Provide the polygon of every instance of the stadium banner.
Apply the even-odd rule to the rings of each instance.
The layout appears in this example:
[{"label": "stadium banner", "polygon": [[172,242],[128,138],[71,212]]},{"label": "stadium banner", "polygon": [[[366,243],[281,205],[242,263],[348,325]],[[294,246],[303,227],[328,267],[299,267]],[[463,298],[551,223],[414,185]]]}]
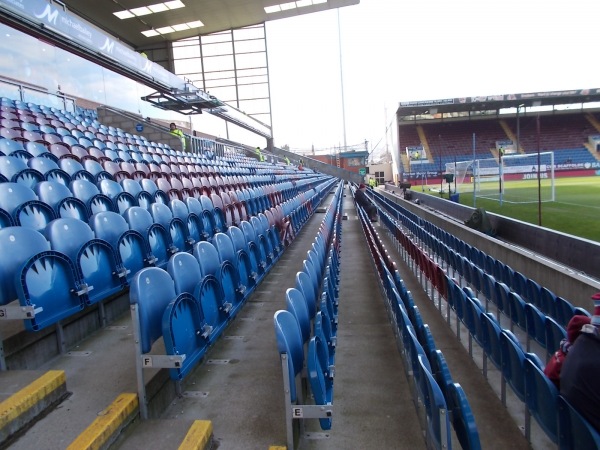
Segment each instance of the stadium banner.
[{"label": "stadium banner", "polygon": [[[0,0],[0,9],[11,13],[30,23],[35,27],[49,30],[57,35],[69,40],[93,53],[99,54],[137,72],[151,81],[160,83],[169,88],[183,89],[187,86],[185,80],[170,72],[158,64],[151,61],[89,23],[70,13],[60,6],[46,0]],[[208,94],[201,93],[206,95],[206,100],[210,100]]]}]

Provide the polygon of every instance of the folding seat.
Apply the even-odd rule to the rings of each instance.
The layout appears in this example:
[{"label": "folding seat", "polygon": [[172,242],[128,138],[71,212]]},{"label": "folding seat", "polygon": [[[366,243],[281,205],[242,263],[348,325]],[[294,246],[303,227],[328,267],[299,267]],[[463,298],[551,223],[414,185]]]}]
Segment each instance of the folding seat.
[{"label": "folding seat", "polygon": [[593,427],[588,420],[581,415],[562,395],[557,396],[558,412],[558,446],[560,450],[575,449],[595,449],[600,448],[600,432]]},{"label": "folding seat", "polygon": [[503,377],[512,389],[515,394],[522,402],[526,402],[524,363],[526,359],[531,359],[538,367],[543,367],[543,365],[537,356],[532,353],[526,353],[521,346],[516,336],[508,330],[502,330],[500,334],[500,350],[502,365],[502,371]]},{"label": "folding seat", "polygon": [[146,384],[142,359],[152,361],[151,367],[167,367],[171,368],[182,367],[185,355],[172,355],[168,358],[157,356],[155,361],[152,355],[148,355],[152,350],[153,344],[163,336],[163,318],[168,306],[176,297],[173,281],[167,272],[158,268],[151,267],[139,271],[132,280],[130,292],[130,305],[133,326],[135,349],[135,362],[138,381],[137,385],[139,400],[140,414],[143,420],[148,418],[148,400],[146,396]]},{"label": "folding seat", "polygon": [[[255,286],[258,282],[262,273],[264,273],[254,252],[250,251],[246,238],[241,228],[234,226],[228,228],[227,233],[231,239],[239,266],[245,267],[246,273],[250,280],[249,282],[251,286]],[[240,276],[243,280],[244,278],[242,274],[243,270],[240,267]]]},{"label": "folding seat", "polygon": [[268,230],[265,230],[263,223],[258,216],[252,216],[250,222],[255,231],[255,240],[257,244],[262,247],[262,251],[266,256],[268,264],[271,265],[275,261],[276,257],[275,251],[272,246],[272,242],[268,233]]},{"label": "folding seat", "polygon": [[560,296],[555,296],[555,317],[557,322],[565,328],[574,314],[575,316],[575,308],[572,303]]},{"label": "folding seat", "polygon": [[456,383],[452,383],[448,386],[447,393],[445,396],[449,414],[451,418],[452,425],[457,438],[460,444],[463,449],[478,450],[482,448],[478,431],[474,416],[465,393],[460,384]]},{"label": "folding seat", "polygon": [[223,217],[220,211],[215,210],[215,208],[210,197],[203,195],[199,198],[202,208],[202,218],[204,229],[208,231],[212,235],[217,232],[220,232],[225,229]]},{"label": "folding seat", "polygon": [[[71,135],[65,135],[61,137],[61,141],[60,144],[62,144],[68,147],[70,147],[79,143],[77,138],[73,135],[73,130],[71,130]],[[55,144],[59,144],[58,142]]]},{"label": "folding seat", "polygon": [[174,282],[176,294],[189,293],[187,294],[193,295],[197,286],[200,282],[203,276],[201,272],[199,264],[197,260],[192,254],[185,252],[176,252],[169,260],[167,266],[167,270]]},{"label": "folding seat", "polygon": [[0,257],[0,276],[3,280],[0,284],[0,304],[6,305],[18,299],[20,307],[14,311],[7,308],[7,317],[23,318],[26,330],[37,331],[54,324],[82,310],[87,300],[87,290],[80,285],[74,266],[66,256],[50,249],[50,244],[39,231],[20,226],[0,229],[0,246],[2,250]]},{"label": "folding seat", "polygon": [[193,243],[189,236],[189,230],[186,223],[182,219],[173,216],[171,209],[166,205],[159,203],[154,203],[150,205],[150,212],[155,223],[162,225],[170,234],[171,241],[173,247],[171,251],[172,253],[178,251],[191,251],[192,249]]},{"label": "folding seat", "polygon": [[121,185],[115,181],[104,179],[99,182],[100,191],[109,198],[111,199],[117,210],[121,215],[129,208],[133,206],[139,206],[138,203],[133,195],[124,191]]},{"label": "folding seat", "polygon": [[29,167],[25,161],[19,158],[12,156],[0,156],[0,174],[4,176],[7,180],[24,185],[32,189],[39,182],[44,180],[43,174],[36,170]]},{"label": "folding seat", "polygon": [[149,210],[151,204],[155,201],[151,194],[143,190],[139,182],[135,180],[129,179],[123,179],[120,183],[124,191],[132,195],[138,205],[143,208]]},{"label": "folding seat", "polygon": [[150,212],[140,207],[133,206],[124,212],[123,216],[129,225],[130,229],[135,230],[143,236],[150,250],[150,252],[155,258],[154,264],[161,268],[166,266],[171,255],[177,251],[172,242],[171,236],[168,230],[164,228],[160,223],[155,223]]},{"label": "folding seat", "polygon": [[94,183],[90,181],[82,179],[76,179],[70,183],[70,189],[74,196],[84,202],[87,207],[90,216],[99,212],[106,211],[116,211],[116,208],[113,202],[109,197],[102,193]]},{"label": "folding seat", "polygon": [[[46,237],[51,244],[52,249],[66,255],[76,268],[82,284],[88,288],[86,303],[91,304],[103,301],[109,297],[122,291],[126,285],[126,272],[115,252],[109,243],[95,237],[94,233],[87,223],[74,218],[59,218],[48,224],[43,232]],[[102,311],[102,319],[104,323],[104,315]]]},{"label": "folding seat", "polygon": [[546,376],[541,368],[529,359],[525,359],[524,364],[524,371],[526,398],[526,405],[529,411],[546,434],[554,443],[558,443],[558,397],[559,393],[553,382]]},{"label": "folding seat", "polygon": [[282,240],[281,242],[280,237],[280,231],[277,227],[277,223],[273,214],[270,210],[265,210],[264,213],[259,213],[258,217],[261,221],[263,228],[269,236],[274,253],[278,255],[282,252],[283,248]]},{"label": "folding seat", "polygon": [[126,171],[121,168],[119,162],[115,161],[102,161],[102,165],[106,171],[111,175],[115,182],[119,182],[124,179],[130,179],[131,175]]},{"label": "folding seat", "polygon": [[[9,139],[0,139],[0,154],[17,158],[23,160],[26,164],[29,158],[33,157],[38,155],[28,150],[28,149],[33,143],[17,141]],[[41,150],[42,153],[47,152],[46,147],[39,143],[34,143],[40,146],[44,150]]]},{"label": "folding seat", "polygon": [[18,183],[8,182],[4,182],[0,184],[0,209],[2,209],[11,215],[13,223],[17,226],[21,226],[34,229],[38,231],[42,230],[47,224],[57,217],[51,206],[39,200],[35,192],[26,186]]},{"label": "folding seat", "polygon": [[95,158],[91,157],[87,149],[84,147],[80,145],[74,145],[70,147],[70,152],[72,156],[72,157],[81,162],[84,163],[85,160],[91,158],[95,160]]},{"label": "folding seat", "polygon": [[45,203],[52,207],[57,218],[72,218],[87,222],[89,217],[89,212],[87,207],[84,202],[74,197],[69,188],[59,182],[47,181],[42,181],[35,186],[34,190],[40,201]]},{"label": "folding seat", "polygon": [[[532,303],[526,303],[524,306],[527,336],[527,343],[526,345],[527,351],[531,351],[531,347],[530,342],[532,339],[540,345],[543,349],[547,349],[546,334],[546,317],[543,312]],[[550,351],[553,352],[556,348],[551,348]]]},{"label": "folding seat", "polygon": [[[331,427],[332,408],[330,395],[332,391],[330,382],[323,377],[324,370],[320,367],[320,360],[318,356],[317,346],[323,346],[322,342],[312,342],[310,369],[315,372],[313,380],[317,394],[315,398],[315,404],[318,400],[319,405],[305,405],[306,394],[302,388],[303,384],[301,380],[305,363],[302,336],[296,319],[292,313],[286,310],[278,310],[273,317],[277,346],[280,356],[283,379],[286,416],[287,447],[291,449],[299,439],[298,430],[304,427],[295,425],[293,420],[300,420],[304,417],[319,418],[325,422],[320,424],[326,428]],[[299,414],[292,413],[297,410]],[[317,374],[321,374],[321,379]]]},{"label": "folding seat", "polygon": [[567,338],[566,329],[560,325],[557,321],[552,318],[548,316],[545,316],[544,330],[545,336],[546,348],[548,356],[552,355],[559,347],[562,340]]},{"label": "folding seat", "polygon": [[189,293],[184,293],[179,295],[168,305],[163,315],[162,328],[165,348],[167,355],[185,355],[181,365],[170,369],[170,378],[176,381],[180,381],[195,368],[205,355],[211,343],[212,326],[207,323],[202,305],[199,300]]},{"label": "folding seat", "polygon": [[246,297],[254,287],[255,283],[252,273],[252,268],[249,259],[239,259],[240,253],[236,253],[231,237],[227,234],[221,232],[215,234],[212,241],[217,251],[221,263],[228,261],[232,264],[235,269],[234,280],[236,292],[240,298]]},{"label": "folding seat", "polygon": [[109,180],[114,181],[113,177],[111,174],[104,170],[103,166],[96,159],[90,158],[86,158],[83,162],[84,169],[90,173],[94,177],[96,185],[103,180]]},{"label": "folding seat", "polygon": [[89,224],[98,239],[102,239],[110,244],[118,256],[120,261],[127,271],[127,281],[131,280],[138,271],[147,266],[154,265],[157,259],[152,254],[146,239],[142,234],[137,231],[130,229],[128,223],[122,216],[115,212],[106,211],[95,214],[89,219]]},{"label": "folding seat", "polygon": [[96,179],[93,175],[84,168],[82,164],[74,159],[70,158],[64,158],[58,160],[59,167],[64,171],[70,176],[72,181],[77,180],[82,180],[87,181],[91,183],[95,183]]},{"label": "folding seat", "polygon": [[188,217],[188,226],[190,230],[190,234],[196,241],[207,240],[213,235],[213,228],[206,230],[203,218],[203,211],[202,206],[199,200],[193,197],[188,197],[185,201],[189,214]]},{"label": "folding seat", "polygon": [[511,332],[513,329],[515,324],[520,328],[525,331],[527,326],[526,322],[525,309],[525,305],[526,303],[517,292],[510,291],[507,298],[508,300],[511,322]]},{"label": "folding seat", "polygon": [[[203,239],[203,225],[200,217],[198,217],[196,213],[191,213],[185,201],[178,200],[171,200],[169,207],[173,214],[173,218],[179,218],[185,226],[186,240],[191,250],[194,243]],[[191,202],[197,202],[197,200],[190,196]]]},{"label": "folding seat", "polygon": [[153,180],[145,178],[140,181],[143,190],[144,190],[150,194],[154,200],[154,202],[164,203],[165,205],[169,203],[169,199],[166,193],[158,188],[156,184]]}]

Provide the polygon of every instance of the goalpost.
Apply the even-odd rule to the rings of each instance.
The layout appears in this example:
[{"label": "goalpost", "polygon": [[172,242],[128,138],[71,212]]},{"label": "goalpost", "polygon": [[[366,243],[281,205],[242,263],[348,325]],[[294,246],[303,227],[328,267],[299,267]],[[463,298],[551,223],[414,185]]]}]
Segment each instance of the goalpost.
[{"label": "goalpost", "polygon": [[555,201],[554,152],[542,152],[527,154],[512,154],[502,156],[500,165],[497,159],[493,158],[470,160],[446,164],[446,172],[455,174],[456,192],[472,192],[475,196],[511,203],[531,203]]}]

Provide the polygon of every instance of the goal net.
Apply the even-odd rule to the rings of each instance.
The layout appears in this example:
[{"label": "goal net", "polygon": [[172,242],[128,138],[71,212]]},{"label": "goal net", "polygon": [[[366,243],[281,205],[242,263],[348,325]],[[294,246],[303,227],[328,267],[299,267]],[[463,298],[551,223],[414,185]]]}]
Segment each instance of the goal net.
[{"label": "goal net", "polygon": [[511,203],[533,203],[555,201],[555,195],[554,152],[541,152],[538,163],[538,153],[530,154],[512,154],[503,156],[500,164],[498,160],[494,158],[471,160],[446,164],[446,172],[455,174],[457,192],[473,192],[478,197],[486,198]]}]

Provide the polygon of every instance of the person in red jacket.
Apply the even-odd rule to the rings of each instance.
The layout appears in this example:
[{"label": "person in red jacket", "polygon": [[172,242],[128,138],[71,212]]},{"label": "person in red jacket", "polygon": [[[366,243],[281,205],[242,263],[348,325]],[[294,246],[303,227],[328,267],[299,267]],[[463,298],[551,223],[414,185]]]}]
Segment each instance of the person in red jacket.
[{"label": "person in red jacket", "polygon": [[546,365],[544,372],[546,375],[556,386],[560,391],[560,375],[564,361],[572,345],[579,336],[581,332],[583,325],[590,324],[590,319],[588,316],[580,315],[575,315],[570,320],[567,327],[567,338],[562,340],[556,352],[551,356]]}]

